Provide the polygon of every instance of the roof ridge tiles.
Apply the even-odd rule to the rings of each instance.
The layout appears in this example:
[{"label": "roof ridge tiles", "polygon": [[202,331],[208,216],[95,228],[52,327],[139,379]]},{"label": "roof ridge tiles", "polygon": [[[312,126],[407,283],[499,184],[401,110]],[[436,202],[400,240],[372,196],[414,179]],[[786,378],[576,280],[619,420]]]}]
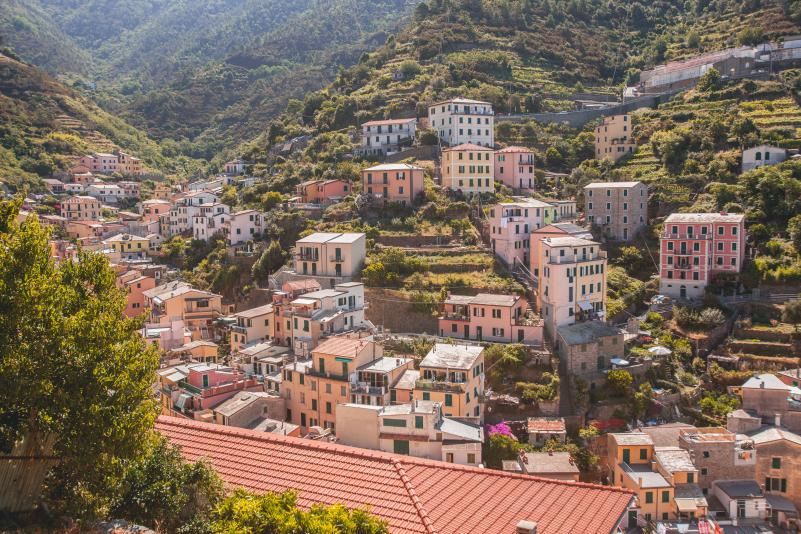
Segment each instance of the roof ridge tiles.
[{"label": "roof ridge tiles", "polygon": [[436,531],[430,518],[414,488],[412,483],[403,466],[402,462],[395,458],[390,459],[392,465],[398,474],[400,479],[424,525],[426,533],[431,534],[436,534]]}]

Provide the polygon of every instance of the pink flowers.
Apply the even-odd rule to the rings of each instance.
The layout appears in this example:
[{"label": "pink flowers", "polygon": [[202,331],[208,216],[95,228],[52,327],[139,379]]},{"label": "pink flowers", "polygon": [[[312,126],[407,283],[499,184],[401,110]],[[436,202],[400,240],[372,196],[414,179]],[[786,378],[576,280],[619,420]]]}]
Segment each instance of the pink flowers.
[{"label": "pink flowers", "polygon": [[504,435],[511,438],[516,439],[516,438],[508,424],[505,422],[501,422],[495,425],[486,425],[486,434],[488,437],[495,434],[499,434]]}]

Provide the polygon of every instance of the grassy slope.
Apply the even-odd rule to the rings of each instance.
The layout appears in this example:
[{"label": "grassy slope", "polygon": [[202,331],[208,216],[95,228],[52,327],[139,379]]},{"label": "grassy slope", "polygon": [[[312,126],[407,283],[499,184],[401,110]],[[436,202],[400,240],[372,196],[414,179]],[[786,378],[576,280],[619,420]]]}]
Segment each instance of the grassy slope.
[{"label": "grassy slope", "polygon": [[70,157],[94,150],[107,150],[120,147],[142,158],[147,166],[155,170],[167,173],[189,171],[195,164],[185,158],[168,159],[159,145],[142,132],[104,111],[89,100],[38,69],[0,55],[0,181],[15,187],[25,184],[40,187],[39,176],[46,176],[52,171],[67,168]]}]

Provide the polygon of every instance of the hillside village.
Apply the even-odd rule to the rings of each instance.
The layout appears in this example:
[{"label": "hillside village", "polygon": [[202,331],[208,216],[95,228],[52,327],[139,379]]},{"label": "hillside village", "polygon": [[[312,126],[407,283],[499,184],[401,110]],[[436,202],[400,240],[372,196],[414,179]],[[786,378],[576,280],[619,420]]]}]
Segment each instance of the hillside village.
[{"label": "hillside village", "polygon": [[[527,105],[504,109],[496,102],[446,86],[411,103],[358,112],[359,124],[316,129],[294,123],[292,106],[256,141],[213,171],[190,179],[167,176],[117,145],[68,157],[39,186],[5,188],[20,228],[39,223],[48,231],[49,256],[57,266],[85,262],[87,252],[109,264],[139,337],[159,358],[152,394],[160,412],[154,428],[191,461],[206,459],[226,484],[255,492],[296,490],[307,504],[363,506],[395,532],[798,532],[801,528],[801,478],[792,474],[801,457],[801,36],[788,34],[724,49],[688,55],[640,71],[618,95],[577,89],[568,110]],[[421,67],[389,62],[388,91],[402,91]],[[314,118],[350,112],[312,101]],[[477,497],[495,494],[492,506]]]}]

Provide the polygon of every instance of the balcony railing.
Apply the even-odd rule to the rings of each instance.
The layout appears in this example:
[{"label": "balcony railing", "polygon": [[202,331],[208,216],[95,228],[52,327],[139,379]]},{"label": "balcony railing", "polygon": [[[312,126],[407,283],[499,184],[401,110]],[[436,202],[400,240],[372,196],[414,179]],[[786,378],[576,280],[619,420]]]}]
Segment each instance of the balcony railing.
[{"label": "balcony railing", "polygon": [[312,254],[301,252],[296,252],[295,257],[301,260],[312,261],[319,261],[319,254]]},{"label": "balcony railing", "polygon": [[696,240],[712,240],[712,234],[684,234],[680,233],[664,232],[662,237],[666,239],[673,239]]},{"label": "balcony railing", "polygon": [[462,314],[454,313],[445,313],[439,318],[443,320],[463,321],[470,322],[470,317],[466,315]]},{"label": "balcony railing", "polygon": [[231,325],[231,331],[243,334],[247,334],[247,327],[236,325]]},{"label": "balcony railing", "polygon": [[351,384],[351,392],[355,394],[365,394],[373,396],[384,396],[387,392],[387,388],[381,387],[370,386],[364,383],[357,384]]},{"label": "balcony railing", "polygon": [[432,391],[464,392],[465,383],[459,382],[461,383],[426,379],[418,379],[415,384],[416,389]]},{"label": "balcony railing", "polygon": [[349,377],[346,375],[339,374],[328,372],[322,372],[313,368],[311,368],[306,371],[307,376],[308,375],[323,378],[328,378],[334,380],[344,381],[348,381]]},{"label": "balcony railing", "polygon": [[591,255],[565,256],[550,256],[548,263],[553,265],[564,264],[579,263],[602,260],[607,258],[605,251],[600,253]]},{"label": "balcony railing", "polygon": [[345,259],[341,256],[330,256],[329,260],[332,262],[339,263],[341,263],[345,261]]}]

